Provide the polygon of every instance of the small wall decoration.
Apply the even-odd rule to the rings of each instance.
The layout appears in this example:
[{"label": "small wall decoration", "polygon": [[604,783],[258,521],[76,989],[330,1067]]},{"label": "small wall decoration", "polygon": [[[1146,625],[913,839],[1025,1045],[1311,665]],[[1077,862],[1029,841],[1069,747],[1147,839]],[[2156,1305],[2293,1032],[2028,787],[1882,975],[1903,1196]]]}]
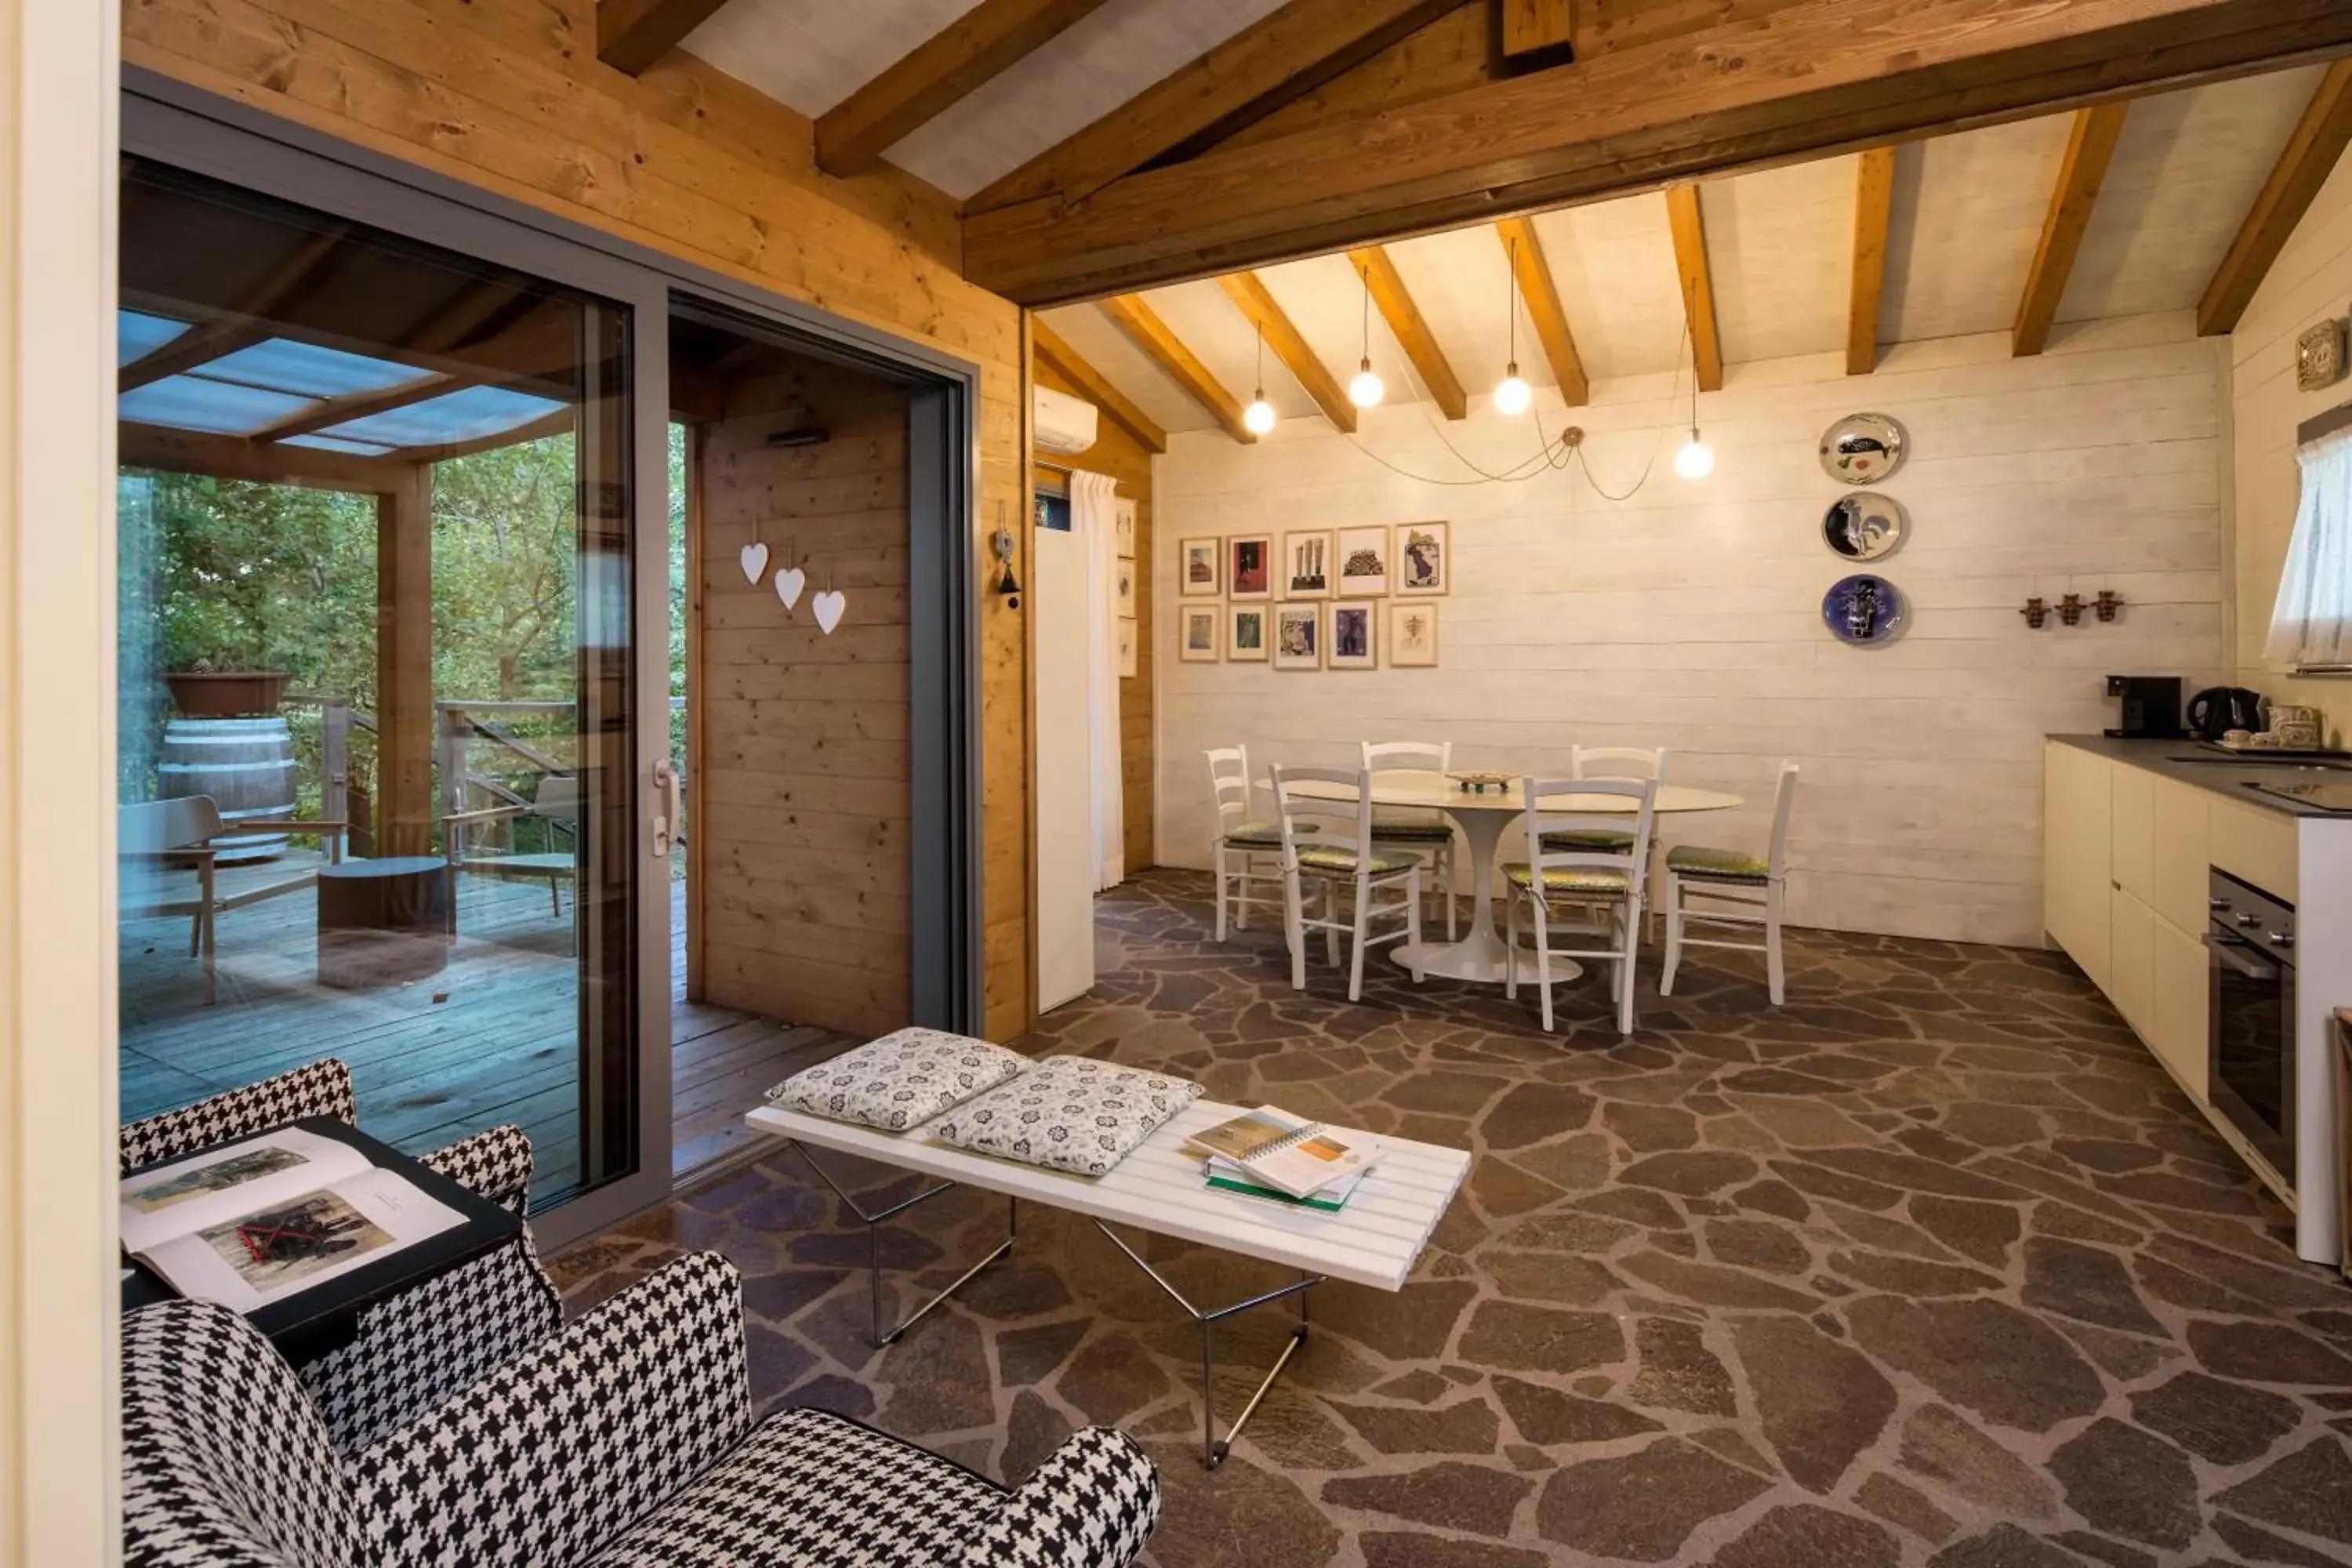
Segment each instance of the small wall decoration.
[{"label": "small wall decoration", "polygon": [[1272,539],[1270,535],[1234,536],[1226,541],[1228,596],[1236,599],[1266,599],[1272,597]]},{"label": "small wall decoration", "polygon": [[1336,548],[1334,532],[1328,530],[1284,534],[1284,595],[1292,598],[1322,598],[1330,595]]},{"label": "small wall decoration", "polygon": [[1138,673],[1138,622],[1132,618],[1121,618],[1117,623],[1117,658],[1118,674],[1120,679],[1134,679]]},{"label": "small wall decoration", "polygon": [[1113,565],[1115,614],[1121,618],[1133,618],[1136,615],[1136,568],[1132,560],[1115,560]]},{"label": "small wall decoration", "polygon": [[1116,556],[1123,560],[1135,560],[1139,514],[1137,502],[1130,499],[1116,500],[1114,510],[1114,541]]},{"label": "small wall decoration", "polygon": [[1179,564],[1180,594],[1184,596],[1215,595],[1219,593],[1221,541],[1215,538],[1192,538],[1181,541]]},{"label": "small wall decoration", "polygon": [[1182,605],[1180,616],[1180,660],[1186,662],[1215,662],[1219,657],[1219,628],[1223,614],[1223,607],[1215,605]]},{"label": "small wall decoration", "polygon": [[1434,668],[1438,662],[1437,638],[1439,606],[1433,603],[1392,603],[1388,605],[1389,620],[1388,662],[1391,668]]},{"label": "small wall decoration", "polygon": [[787,613],[795,608],[806,584],[806,573],[798,566],[778,569],[773,577],[773,589]]},{"label": "small wall decoration", "polygon": [[1853,646],[1877,646],[1892,640],[1902,629],[1906,620],[1906,607],[1901,592],[1888,580],[1873,574],[1854,574],[1840,580],[1825,595],[1821,610],[1825,624],[1838,638]]},{"label": "small wall decoration", "polygon": [[1377,605],[1368,600],[1351,603],[1335,602],[1329,607],[1328,643],[1329,668],[1336,669],[1368,669],[1377,668],[1376,624]]},{"label": "small wall decoration", "polygon": [[1874,561],[1894,552],[1908,535],[1909,518],[1901,503],[1878,492],[1862,491],[1841,498],[1829,508],[1822,523],[1823,540],[1833,552],[1849,560]]},{"label": "small wall decoration", "polygon": [[770,551],[765,543],[756,540],[741,548],[739,557],[747,583],[756,585],[765,573],[770,558]]},{"label": "small wall decoration", "polygon": [[1841,482],[1855,486],[1874,484],[1889,477],[1900,467],[1905,456],[1908,439],[1901,425],[1890,416],[1874,413],[1861,413],[1841,419],[1830,427],[1820,444],[1820,459],[1825,471]]},{"label": "small wall decoration", "polygon": [[845,596],[836,589],[829,588],[813,596],[811,601],[813,613],[822,633],[829,636],[836,627],[845,612]]},{"label": "small wall decoration", "polygon": [[2345,376],[2347,361],[2346,343],[2347,324],[2343,319],[2331,319],[2309,329],[2298,336],[2296,343],[2297,386],[2302,391],[2318,391],[2332,385]]},{"label": "small wall decoration", "polygon": [[1450,557],[1449,525],[1442,521],[1399,525],[1397,529],[1395,592],[1400,595],[1443,595],[1450,591]]},{"label": "small wall decoration", "polygon": [[1269,612],[1265,606],[1258,605],[1237,605],[1230,607],[1224,657],[1230,661],[1265,661],[1268,657],[1267,622]]},{"label": "small wall decoration", "polygon": [[1383,525],[1339,530],[1337,536],[1339,568],[1338,593],[1343,596],[1381,596],[1390,591],[1390,530]]},{"label": "small wall decoration", "polygon": [[1271,661],[1276,669],[1297,670],[1318,669],[1321,668],[1320,646],[1321,607],[1314,605],[1281,605],[1275,607],[1274,641]]}]

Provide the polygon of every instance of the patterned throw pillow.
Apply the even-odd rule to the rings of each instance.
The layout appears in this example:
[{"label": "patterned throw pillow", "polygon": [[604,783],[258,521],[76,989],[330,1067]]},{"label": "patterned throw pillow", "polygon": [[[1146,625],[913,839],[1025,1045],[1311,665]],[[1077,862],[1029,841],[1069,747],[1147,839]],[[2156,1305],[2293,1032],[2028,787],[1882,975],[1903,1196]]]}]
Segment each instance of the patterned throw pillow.
[{"label": "patterned throw pillow", "polygon": [[943,1119],[932,1131],[940,1140],[969,1150],[1091,1176],[1105,1174],[1148,1135],[1202,1094],[1202,1086],[1161,1073],[1078,1057],[1055,1057],[1037,1063],[1018,1080],[986,1094]]},{"label": "patterned throw pillow", "polygon": [[768,1090],[766,1099],[784,1109],[898,1132],[916,1126],[1025,1071],[1030,1061],[1018,1053],[992,1043],[928,1028],[909,1027],[887,1035],[795,1075]]}]

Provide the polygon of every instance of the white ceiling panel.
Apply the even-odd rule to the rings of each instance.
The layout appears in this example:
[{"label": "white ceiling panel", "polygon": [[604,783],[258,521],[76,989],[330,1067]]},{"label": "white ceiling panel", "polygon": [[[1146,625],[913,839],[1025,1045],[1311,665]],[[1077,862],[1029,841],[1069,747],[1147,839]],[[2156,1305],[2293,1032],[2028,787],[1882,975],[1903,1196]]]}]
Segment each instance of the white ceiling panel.
[{"label": "white ceiling panel", "polygon": [[2007,330],[2012,326],[2067,142],[2071,120],[2063,114],[1903,145],[1898,152],[1880,334],[1882,342],[1906,342]]},{"label": "white ceiling panel", "polygon": [[1727,362],[1743,362],[1829,352],[1845,342],[1858,159],[1846,155],[1703,184],[1701,196],[1723,353]]},{"label": "white ceiling panel", "polygon": [[[1387,247],[1391,258],[1460,384],[1473,398],[1489,393],[1504,374],[1509,353],[1508,331],[1518,301],[1505,246],[1492,226],[1482,226],[1402,241]],[[1538,386],[1557,384],[1522,310],[1517,317],[1518,360],[1523,378]]]},{"label": "white ceiling panel", "polygon": [[1083,359],[1106,377],[1157,423],[1170,431],[1213,428],[1217,422],[1155,366],[1139,348],[1093,304],[1055,308],[1040,313],[1041,319]]},{"label": "white ceiling panel", "polygon": [[[1363,286],[1346,255],[1334,254],[1260,269],[1259,279],[1342,388],[1355,374],[1364,353]],[[1427,394],[1376,309],[1370,315],[1370,355],[1391,400],[1426,398]]]},{"label": "white ceiling panel", "polygon": [[1654,193],[1539,216],[1534,222],[1588,375],[1593,380],[1670,371],[1686,354],[1683,348],[1684,315],[1664,196]]},{"label": "white ceiling panel", "polygon": [[683,41],[681,47],[812,119],[833,108],[924,40],[974,7],[977,0],[730,0]]}]

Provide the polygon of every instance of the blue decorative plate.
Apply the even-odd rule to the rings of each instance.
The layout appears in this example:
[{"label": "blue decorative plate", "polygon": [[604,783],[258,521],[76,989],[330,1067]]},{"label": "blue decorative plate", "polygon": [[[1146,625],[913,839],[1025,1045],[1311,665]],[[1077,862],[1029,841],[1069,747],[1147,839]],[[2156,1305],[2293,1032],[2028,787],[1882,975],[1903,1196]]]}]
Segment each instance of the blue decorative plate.
[{"label": "blue decorative plate", "polygon": [[1873,574],[1854,574],[1840,580],[1825,594],[1822,608],[1822,617],[1829,629],[1844,643],[1869,647],[1891,641],[1906,624],[1907,607],[1900,590],[1885,578]]}]

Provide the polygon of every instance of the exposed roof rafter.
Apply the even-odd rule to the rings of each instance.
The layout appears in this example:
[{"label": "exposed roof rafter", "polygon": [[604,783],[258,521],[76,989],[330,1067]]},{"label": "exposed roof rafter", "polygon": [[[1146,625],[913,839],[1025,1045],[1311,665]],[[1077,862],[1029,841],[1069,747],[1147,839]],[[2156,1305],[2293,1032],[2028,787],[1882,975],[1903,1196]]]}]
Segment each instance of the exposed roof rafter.
[{"label": "exposed roof rafter", "polygon": [[2077,111],[2012,331],[2012,353],[2020,358],[2042,353],[2095,209],[2097,196],[2124,125],[2129,104],[2118,101]]},{"label": "exposed roof rafter", "polygon": [[1553,372],[1561,395],[1569,406],[1581,406],[1590,401],[1589,379],[1573,340],[1543,247],[1530,219],[1511,217],[1496,226],[1510,257],[1517,291]]},{"label": "exposed roof rafter", "polygon": [[1264,340],[1328,421],[1343,433],[1354,433],[1358,427],[1357,411],[1339,384],[1255,272],[1228,274],[1217,279],[1220,287],[1251,325],[1263,334]]},{"label": "exposed roof rafter", "polygon": [[1127,295],[1102,300],[1099,307],[1154,363],[1196,403],[1213,416],[1234,440],[1247,444],[1256,441],[1243,422],[1243,406],[1139,296]]},{"label": "exposed roof rafter", "polygon": [[2352,140],[2352,59],[2337,61],[2328,68],[2274,168],[2248,213],[2237,237],[2204,293],[2198,311],[2200,334],[2215,335],[2233,331],[2269,270]]},{"label": "exposed roof rafter", "polygon": [[1720,391],[1724,384],[1724,365],[1700,193],[1696,184],[1672,184],[1665,190],[1671,234],[1687,323],[1697,387],[1701,391]]},{"label": "exposed roof rafter", "polygon": [[1033,315],[1030,319],[1034,350],[1038,359],[1054,370],[1152,453],[1165,453],[1168,443],[1167,432],[1045,322]]},{"label": "exposed roof rafter", "polygon": [[343,226],[332,225],[311,233],[240,302],[239,308],[210,321],[202,322],[118,371],[118,391],[127,393],[265,341],[276,334],[262,320],[286,302],[345,237]]},{"label": "exposed roof rafter", "polygon": [[1349,258],[1368,283],[1374,303],[1433,399],[1449,420],[1462,420],[1467,414],[1466,397],[1460,382],[1385,248],[1376,246],[1349,250]]},{"label": "exposed roof rafter", "polygon": [[1876,363],[1896,159],[1895,147],[1867,149],[1859,157],[1851,272],[1845,367],[1849,375],[1873,374]]},{"label": "exposed roof rafter", "polygon": [[598,59],[631,76],[639,75],[686,37],[725,4],[725,0],[599,0],[593,6]]}]

